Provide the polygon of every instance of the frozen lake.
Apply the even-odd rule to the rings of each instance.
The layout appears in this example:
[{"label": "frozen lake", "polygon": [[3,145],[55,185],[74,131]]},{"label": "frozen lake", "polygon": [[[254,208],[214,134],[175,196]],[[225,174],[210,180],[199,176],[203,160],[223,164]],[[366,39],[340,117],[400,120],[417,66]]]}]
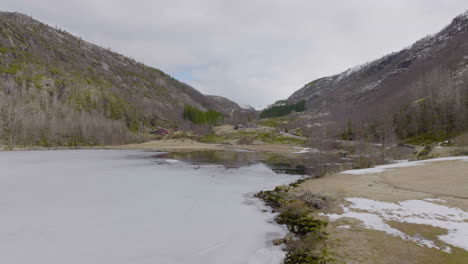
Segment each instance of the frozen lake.
[{"label": "frozen lake", "polygon": [[270,223],[274,215],[260,211],[263,207],[257,199],[251,198],[252,193],[296,180],[297,176],[276,174],[261,163],[229,169],[219,165],[192,165],[174,160],[158,159],[154,158],[155,153],[131,151],[91,150],[0,152],[0,263],[17,264],[33,263],[42,264],[117,264],[130,263],[173,264],[184,263],[201,264],[280,263],[284,255],[281,248],[271,245],[271,239],[284,236],[286,232],[283,228]]}]

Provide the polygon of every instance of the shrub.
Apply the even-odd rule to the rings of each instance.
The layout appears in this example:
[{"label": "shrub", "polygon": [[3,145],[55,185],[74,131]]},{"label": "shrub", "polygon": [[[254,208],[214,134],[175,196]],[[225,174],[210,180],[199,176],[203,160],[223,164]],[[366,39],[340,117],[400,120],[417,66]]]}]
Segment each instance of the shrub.
[{"label": "shrub", "polygon": [[262,141],[266,143],[275,144],[287,144],[300,145],[304,144],[306,140],[304,139],[291,137],[278,135],[273,133],[261,133],[255,136],[255,138]]},{"label": "shrub", "polygon": [[426,145],[440,142],[444,142],[453,138],[453,136],[442,131],[437,131],[439,132],[430,132],[422,133],[408,138],[404,140],[403,139],[403,143],[413,145]]},{"label": "shrub", "polygon": [[21,65],[20,65],[16,63],[11,63],[8,67],[4,67],[0,65],[0,73],[4,73],[15,74],[20,70],[21,70]]},{"label": "shrub", "polygon": [[168,136],[168,139],[175,139],[175,140],[179,139],[183,139],[198,140],[198,137],[187,133],[184,131],[180,131],[173,133]]},{"label": "shrub", "polygon": [[430,154],[432,150],[432,147],[430,145],[426,145],[416,156],[418,160],[421,160],[435,158],[438,156],[435,154]]},{"label": "shrub", "polygon": [[254,140],[253,138],[249,137],[244,137],[240,138],[237,142],[237,144],[244,145],[248,145],[253,144]]},{"label": "shrub", "polygon": [[303,250],[297,250],[288,253],[284,261],[285,264],[326,264],[327,262],[326,258],[322,256],[315,254],[312,252],[307,251]]},{"label": "shrub", "polygon": [[0,47],[0,53],[15,53],[18,51],[15,48],[11,47]]},{"label": "shrub", "polygon": [[204,135],[199,138],[198,139],[199,142],[206,143],[223,143],[225,140],[226,139],[222,136],[214,134],[207,134],[205,135]]},{"label": "shrub", "polygon": [[352,169],[359,169],[370,168],[374,166],[375,166],[376,162],[375,161],[372,157],[364,156],[360,156],[354,160],[353,161]]},{"label": "shrub", "polygon": [[303,201],[299,200],[291,200],[284,204],[280,209],[281,212],[289,212],[295,214],[301,214],[308,213],[309,211],[306,205]]},{"label": "shrub", "polygon": [[329,206],[331,199],[328,197],[319,193],[313,193],[309,191],[307,191],[297,197],[302,201],[308,206],[313,209],[317,209],[320,210],[325,208]]},{"label": "shrub", "polygon": [[347,125],[345,131],[341,134],[341,138],[344,140],[351,141],[353,140],[355,136],[353,131],[353,127],[351,119],[349,119],[347,123]]},{"label": "shrub", "polygon": [[284,186],[277,186],[274,190],[266,191],[260,191],[259,193],[255,194],[255,197],[262,199],[265,203],[267,205],[273,208],[278,208],[282,206],[283,204],[287,202],[287,193],[289,189],[288,187]]},{"label": "shrub", "polygon": [[289,184],[290,187],[295,188],[299,186],[299,185],[305,181],[305,179],[300,179],[296,181]]},{"label": "shrub", "polygon": [[270,118],[261,120],[259,123],[262,126],[274,127],[278,127],[283,124],[287,123],[287,117],[279,117],[275,118]]},{"label": "shrub", "polygon": [[305,202],[301,200],[290,200],[291,196],[287,193],[292,188],[304,180],[301,180],[288,186],[278,186],[274,190],[258,192],[255,196],[264,200],[266,204],[278,210],[280,213],[275,219],[277,223],[286,225],[290,232],[298,236],[297,238],[290,234],[283,239],[280,239],[279,243],[285,243],[288,252],[284,261],[285,264],[326,264],[329,260],[326,243],[327,233],[323,230],[327,226],[327,222],[316,219],[308,215],[310,211]]},{"label": "shrub", "polygon": [[299,213],[289,210],[288,210],[281,213],[277,218],[277,222],[281,224],[285,224],[290,231],[295,234],[300,235],[305,235],[309,233],[318,233],[322,232],[322,228],[327,226],[327,222],[316,219],[309,217],[307,212]]}]

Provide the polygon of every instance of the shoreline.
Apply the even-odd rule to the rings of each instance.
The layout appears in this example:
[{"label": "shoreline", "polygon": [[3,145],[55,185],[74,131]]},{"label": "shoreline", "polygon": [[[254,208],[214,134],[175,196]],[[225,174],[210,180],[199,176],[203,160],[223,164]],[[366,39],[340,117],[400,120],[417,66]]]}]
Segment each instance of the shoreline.
[{"label": "shoreline", "polygon": [[122,145],[87,146],[67,147],[43,147],[39,146],[21,147],[14,147],[10,148],[5,146],[0,146],[0,151],[22,151],[45,150],[65,150],[88,149],[119,150],[134,150],[151,151],[174,152],[208,151],[243,151],[262,152],[275,154],[289,158],[294,158],[301,157],[302,154],[307,152],[300,152],[301,146],[288,144],[251,144],[247,145],[235,144],[226,144],[202,143],[187,139],[181,140],[171,140],[153,140],[142,143],[137,143]]},{"label": "shoreline", "polygon": [[[6,170],[2,178],[3,186],[8,186],[2,194],[3,200],[15,202],[5,204],[4,230],[22,234],[17,240],[6,236],[2,241],[13,244],[13,249],[24,249],[43,258],[42,247],[51,248],[58,237],[62,241],[59,259],[74,251],[78,254],[85,252],[85,260],[95,251],[95,244],[89,244],[89,236],[99,240],[99,244],[112,244],[111,248],[100,250],[103,259],[107,259],[113,248],[120,248],[123,259],[144,253],[155,259],[186,262],[191,259],[198,263],[213,263],[227,255],[233,257],[235,263],[242,263],[252,259],[266,263],[280,264],[284,254],[280,247],[274,247],[269,238],[273,234],[285,234],[284,229],[271,221],[269,213],[264,214],[262,201],[252,198],[251,194],[263,188],[272,188],[276,185],[286,184],[299,178],[273,173],[260,163],[253,168],[249,167],[236,168],[228,171],[222,166],[198,166],[183,162],[172,163],[161,160],[154,162],[152,153],[112,150],[80,150],[74,151],[3,152],[1,161]],[[131,238],[113,246],[112,241],[123,234]],[[49,211],[37,221],[30,217],[37,215],[37,211]],[[171,251],[180,254],[166,258],[165,253]],[[81,245],[79,252],[70,245]],[[12,255],[21,254],[21,250],[14,250]],[[212,236],[208,233],[217,230]],[[36,242],[42,242],[38,248]],[[70,236],[71,231],[77,233]],[[114,227],[108,229],[109,224]]]},{"label": "shoreline", "polygon": [[[419,200],[468,211],[468,177],[462,177],[468,170],[468,156],[446,157],[424,160],[382,165],[366,169],[348,170],[330,173],[318,178],[311,178],[287,185],[289,194],[293,197],[298,197],[306,192],[322,194],[334,200],[328,208],[309,211],[310,218],[330,223],[324,230],[331,235],[329,243],[332,252],[337,255],[339,259],[349,263],[372,264],[361,259],[365,257],[378,259],[383,257],[390,249],[386,250],[385,254],[375,248],[382,239],[389,242],[393,248],[407,248],[422,255],[424,259],[428,256],[441,260],[446,261],[451,257],[457,258],[468,257],[468,251],[464,251],[455,247],[450,254],[437,249],[422,247],[414,242],[363,227],[361,220],[343,216],[346,208],[352,208],[354,199],[364,199],[385,204],[398,204],[405,201]],[[178,140],[177,144],[169,140],[117,146],[79,147],[67,147],[47,148],[43,147],[15,148],[9,151],[38,150],[74,150],[78,149],[95,150],[130,150],[175,152],[194,151],[228,151],[245,150],[272,153],[297,157],[301,155],[293,152],[297,150],[294,145],[278,145],[267,144],[245,145],[231,145],[202,143],[186,140]],[[432,227],[424,227],[423,232],[416,226],[409,226],[405,223],[392,222],[391,227],[395,229],[399,228],[408,232],[422,232],[427,235],[440,231]],[[373,249],[371,254],[360,254],[357,261],[342,256],[347,256],[355,249],[367,252],[367,247]],[[273,243],[283,243],[290,237],[292,232],[284,238],[274,239]],[[261,197],[255,196],[265,202],[265,206],[275,212],[277,208],[270,205]],[[419,264],[417,257],[406,263]],[[436,237],[432,237],[438,248],[442,248]],[[275,223],[284,226],[285,222],[279,222],[275,217]],[[283,149],[282,153],[276,152],[278,148]],[[328,217],[333,215],[336,219],[332,220]],[[358,241],[359,246],[350,241]],[[348,241],[339,243],[335,240]],[[289,254],[293,251],[285,251]],[[383,261],[382,263],[392,263]]]},{"label": "shoreline", "polygon": [[[329,207],[312,212],[313,217],[327,221],[329,225],[326,230],[331,235],[328,241],[331,250],[338,263],[363,264],[371,264],[378,260],[383,264],[400,263],[416,264],[425,263],[464,263],[468,257],[468,237],[464,238],[462,232],[448,227],[457,223],[450,214],[442,216],[431,216],[432,213],[459,210],[460,214],[468,215],[468,156],[460,157],[442,158],[377,166],[373,168],[358,170],[351,170],[328,174],[319,178],[306,180],[297,187],[293,188],[291,194],[296,197],[308,192],[322,194],[334,199]],[[397,215],[407,211],[416,214],[410,219],[391,215],[390,210],[379,212],[380,208],[402,208],[393,213]],[[450,243],[443,238],[449,234],[458,234],[458,239]],[[407,208],[403,206],[418,203],[424,207]],[[426,207],[438,209],[428,209],[421,216],[417,215]],[[374,219],[382,222],[378,225],[367,221]],[[448,223],[440,222],[438,217],[445,219]],[[468,217],[465,222],[457,225],[468,225]],[[465,243],[465,249],[459,247]],[[361,254],[352,254],[358,250]]]},{"label": "shoreline", "polygon": [[105,146],[104,149],[145,150],[176,151],[200,151],[223,150],[228,151],[243,150],[261,152],[268,152],[285,155],[294,155],[300,153],[295,153],[300,146],[299,145],[283,144],[225,144],[207,143],[203,143],[187,139],[179,140],[169,139],[171,140],[155,140],[137,144],[132,144],[112,146]]}]

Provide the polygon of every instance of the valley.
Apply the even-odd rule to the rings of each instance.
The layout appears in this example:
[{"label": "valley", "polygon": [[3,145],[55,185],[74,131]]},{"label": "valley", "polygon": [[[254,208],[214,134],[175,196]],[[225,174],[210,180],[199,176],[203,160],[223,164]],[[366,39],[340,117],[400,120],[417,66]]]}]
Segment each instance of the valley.
[{"label": "valley", "polygon": [[[160,70],[129,57],[99,46],[24,14],[1,11],[0,16],[0,184],[1,209],[4,213],[0,223],[0,242],[8,251],[0,255],[0,262],[21,264],[32,261],[43,263],[177,263],[392,264],[467,264],[468,259],[468,12],[460,14],[439,32],[421,39],[408,47],[340,73],[313,80],[288,96],[261,109],[241,105],[220,95],[208,95]],[[283,87],[271,87],[272,93]]]}]

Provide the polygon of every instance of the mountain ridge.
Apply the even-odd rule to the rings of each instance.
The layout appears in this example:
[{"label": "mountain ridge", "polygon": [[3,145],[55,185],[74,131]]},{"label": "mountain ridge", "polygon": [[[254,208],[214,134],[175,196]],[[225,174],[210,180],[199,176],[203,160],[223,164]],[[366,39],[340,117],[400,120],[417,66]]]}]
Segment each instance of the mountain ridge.
[{"label": "mountain ridge", "polygon": [[[12,144],[98,144],[120,144],[135,140],[129,131],[139,131],[148,127],[162,127],[185,128],[193,126],[187,121],[183,120],[182,113],[185,105],[190,105],[201,110],[216,110],[227,116],[235,109],[241,109],[237,104],[222,105],[212,98],[201,93],[189,85],[179,81],[159,70],[145,65],[121,54],[98,46],[74,36],[65,31],[51,27],[24,14],[8,12],[0,12],[0,107],[0,121],[3,128],[0,132],[0,140]],[[106,136],[113,131],[119,136]],[[36,122],[41,118],[43,122]]]},{"label": "mountain ridge", "polygon": [[467,90],[468,78],[468,11],[453,19],[451,23],[436,34],[425,37],[407,48],[397,52],[391,53],[378,59],[349,69],[338,74],[314,80],[292,94],[287,100],[292,103],[305,99],[308,112],[329,113],[330,119],[342,127],[351,119],[360,123],[379,122],[392,122],[394,114],[411,103],[425,97],[430,96],[436,98],[450,91],[453,102],[457,101],[457,96],[464,96]]}]

